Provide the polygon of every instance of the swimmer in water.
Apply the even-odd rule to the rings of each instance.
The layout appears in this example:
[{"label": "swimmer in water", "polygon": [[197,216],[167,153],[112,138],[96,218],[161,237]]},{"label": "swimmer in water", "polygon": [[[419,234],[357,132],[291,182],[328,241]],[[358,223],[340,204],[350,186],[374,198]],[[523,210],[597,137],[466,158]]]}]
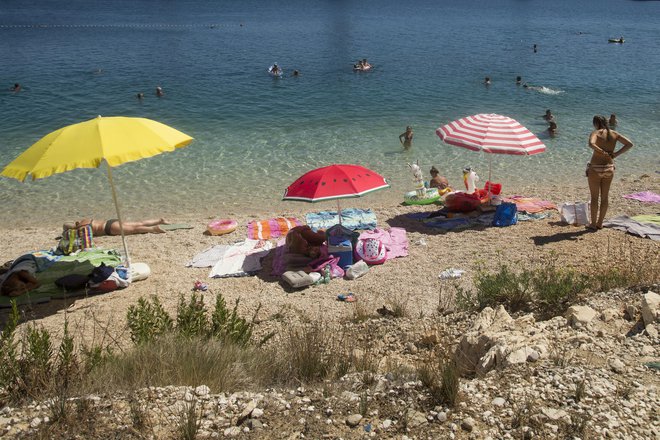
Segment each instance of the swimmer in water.
[{"label": "swimmer in water", "polygon": [[164,96],[164,92],[162,88],[159,86],[157,86],[156,89],[155,93],[157,97],[162,97]]},{"label": "swimmer in water", "polygon": [[144,97],[144,93],[137,93],[136,97],[137,97],[138,100],[142,100]]},{"label": "swimmer in water", "polygon": [[516,85],[520,85],[522,84],[522,80],[521,76],[517,76],[516,79]]},{"label": "swimmer in water", "polygon": [[488,86],[491,84],[491,80],[490,77],[485,77],[484,82],[485,85]]},{"label": "swimmer in water", "polygon": [[11,88],[10,86],[10,91],[13,91],[15,93],[20,92],[22,88],[20,84],[19,83],[15,83]]}]

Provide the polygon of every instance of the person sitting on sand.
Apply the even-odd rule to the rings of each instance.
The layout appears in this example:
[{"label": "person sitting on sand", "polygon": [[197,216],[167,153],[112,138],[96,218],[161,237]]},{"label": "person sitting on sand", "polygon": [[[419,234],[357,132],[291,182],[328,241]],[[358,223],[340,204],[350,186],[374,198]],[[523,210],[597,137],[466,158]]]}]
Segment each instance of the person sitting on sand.
[{"label": "person sitting on sand", "polygon": [[399,135],[399,139],[401,144],[407,149],[411,147],[414,135],[413,131],[411,126],[407,126],[405,132]]},{"label": "person sitting on sand", "polygon": [[[68,222],[63,225],[63,230],[74,229],[88,225],[92,225],[92,234],[95,236],[112,236],[121,235],[121,229],[118,219],[101,220],[85,219],[75,222]],[[164,218],[152,219],[140,221],[127,222],[127,221],[122,222],[123,230],[125,235],[141,234],[146,233],[164,233],[165,231],[159,225],[169,224]]]},{"label": "person sitting on sand", "polygon": [[439,190],[444,190],[449,186],[448,181],[445,176],[440,176],[438,169],[434,166],[430,169],[430,173],[432,177],[429,183],[429,188],[436,188]]}]

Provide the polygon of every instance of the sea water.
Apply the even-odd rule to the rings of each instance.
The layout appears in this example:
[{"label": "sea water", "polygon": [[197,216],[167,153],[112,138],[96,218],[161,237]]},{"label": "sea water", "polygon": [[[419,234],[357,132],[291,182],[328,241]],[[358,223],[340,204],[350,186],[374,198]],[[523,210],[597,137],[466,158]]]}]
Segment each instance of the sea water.
[{"label": "sea water", "polygon": [[[221,215],[229,210],[263,209],[277,204],[286,186],[307,170],[333,163],[359,163],[381,173],[393,184],[389,192],[397,197],[413,188],[408,163],[418,160],[426,174],[433,164],[456,186],[462,185],[461,170],[470,165],[485,179],[492,168],[492,178],[506,188],[533,181],[543,184],[581,182],[591,152],[587,146],[593,114],[618,114],[620,131],[635,143],[635,148],[616,161],[619,176],[653,173],[660,169],[660,25],[660,2],[609,0],[498,0],[447,1],[427,0],[396,0],[186,1],[128,0],[98,1],[2,0],[0,7],[0,129],[0,169],[43,136],[63,126],[97,117],[118,115],[148,117],[170,125],[196,138],[187,148],[116,167],[113,172],[121,203],[131,217],[185,212]],[[26,183],[0,177],[0,222],[6,226],[19,217],[34,218],[74,214],[111,215],[114,209],[103,168],[96,170],[77,170]],[[497,113],[515,118],[545,141],[547,152],[529,157],[486,155],[443,144],[434,129],[455,119],[477,113]],[[556,138],[547,137],[543,113],[551,108],[559,126]],[[409,124],[415,129],[412,149],[404,150],[397,139]],[[352,64],[363,57],[375,66],[371,72],[353,73]],[[284,70],[284,78],[271,78],[266,71],[276,61]],[[514,83],[517,76],[540,89],[526,89]],[[608,44],[608,38],[625,37],[625,44]],[[8,90],[15,82],[24,87],[18,94]],[[162,86],[166,96],[157,99],[155,87]],[[483,84],[486,75],[492,79],[490,87]]]}]

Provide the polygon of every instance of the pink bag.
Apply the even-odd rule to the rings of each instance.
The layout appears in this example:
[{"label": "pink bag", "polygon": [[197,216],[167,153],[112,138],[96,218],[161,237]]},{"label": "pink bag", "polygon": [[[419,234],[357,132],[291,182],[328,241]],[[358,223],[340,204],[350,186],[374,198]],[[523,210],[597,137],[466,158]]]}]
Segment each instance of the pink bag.
[{"label": "pink bag", "polygon": [[383,264],[387,258],[387,250],[382,241],[376,238],[368,238],[364,239],[360,239],[357,244],[355,251],[359,258],[370,265],[374,265]]},{"label": "pink bag", "polygon": [[338,265],[340,259],[331,255],[328,257],[321,257],[311,262],[309,266],[312,270],[316,272],[323,273],[324,268],[329,264],[330,270],[330,274],[331,278],[343,278],[345,273],[343,269]]}]

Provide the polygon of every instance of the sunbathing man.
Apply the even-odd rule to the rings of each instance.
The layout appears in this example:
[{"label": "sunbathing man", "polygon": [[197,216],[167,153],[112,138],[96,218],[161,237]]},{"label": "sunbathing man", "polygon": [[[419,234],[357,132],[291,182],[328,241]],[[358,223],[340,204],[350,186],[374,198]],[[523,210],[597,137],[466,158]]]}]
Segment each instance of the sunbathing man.
[{"label": "sunbathing man", "polygon": [[[121,235],[121,229],[118,219],[101,220],[83,219],[74,223],[68,222],[63,225],[63,230],[74,229],[88,225],[92,225],[92,234],[95,236],[110,236]],[[125,235],[141,234],[146,233],[164,233],[165,231],[158,225],[169,224],[164,218],[152,219],[134,222],[124,221],[122,223]]]}]

